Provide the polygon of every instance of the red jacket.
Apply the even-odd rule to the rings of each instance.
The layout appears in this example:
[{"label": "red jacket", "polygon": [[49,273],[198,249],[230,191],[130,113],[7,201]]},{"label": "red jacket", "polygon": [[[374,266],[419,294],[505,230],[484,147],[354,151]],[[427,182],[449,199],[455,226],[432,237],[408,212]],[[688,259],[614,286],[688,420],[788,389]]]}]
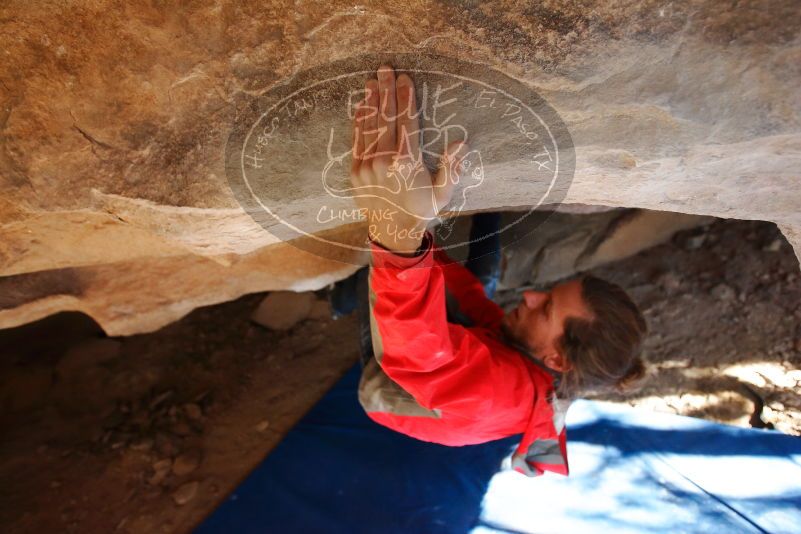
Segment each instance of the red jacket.
[{"label": "red jacket", "polygon": [[[462,265],[453,261],[433,243],[433,237],[427,231],[423,246],[425,252],[415,257],[401,257],[373,244],[369,282],[372,338],[375,357],[364,369],[359,389],[359,400],[370,418],[382,425],[421,440],[455,446],[481,443],[517,434],[524,434],[512,458],[512,468],[531,476],[551,471],[567,475],[568,471],[564,424],[565,402],[554,401],[553,377],[524,352],[513,347],[502,335],[500,325],[504,313],[498,305],[486,298],[481,283]],[[473,326],[467,327],[447,321],[449,314],[465,317]]]}]

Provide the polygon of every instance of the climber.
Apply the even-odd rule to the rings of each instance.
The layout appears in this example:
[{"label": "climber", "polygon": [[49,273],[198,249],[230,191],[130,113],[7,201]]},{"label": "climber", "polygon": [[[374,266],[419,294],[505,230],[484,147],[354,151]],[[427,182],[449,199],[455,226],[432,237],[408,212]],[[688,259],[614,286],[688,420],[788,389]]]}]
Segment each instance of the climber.
[{"label": "climber", "polygon": [[466,143],[455,141],[446,147],[438,172],[432,176],[422,162],[413,80],[404,73],[396,78],[392,66],[383,65],[365,87],[365,97],[357,106],[354,119],[351,179],[354,188],[372,193],[355,197],[357,206],[369,214],[368,236],[372,260],[369,268],[358,272],[350,286],[358,293],[364,365],[358,398],[371,420],[418,439],[454,446],[485,442],[516,434],[524,434],[512,458],[512,468],[533,477],[547,471],[567,474],[564,416],[570,400],[590,391],[622,390],[643,376],[644,366],[638,351],[647,326],[641,313],[620,287],[589,275],[556,285],[549,291],[523,291],[521,303],[508,314],[490,299],[499,275],[499,214],[474,215],[467,268],[451,259],[436,245],[428,226],[450,199],[467,151]]}]

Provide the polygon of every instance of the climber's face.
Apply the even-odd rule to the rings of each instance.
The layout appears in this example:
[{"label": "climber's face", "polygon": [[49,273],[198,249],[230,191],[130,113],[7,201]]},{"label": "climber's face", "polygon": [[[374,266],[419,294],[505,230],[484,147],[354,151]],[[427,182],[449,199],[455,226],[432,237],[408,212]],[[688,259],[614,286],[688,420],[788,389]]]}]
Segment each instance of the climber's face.
[{"label": "climber's face", "polygon": [[548,367],[557,371],[565,371],[570,368],[570,364],[557,348],[557,342],[564,332],[564,321],[570,317],[589,318],[593,317],[588,309],[582,295],[582,283],[577,279],[554,286],[550,291],[524,291],[522,300],[516,308],[504,316],[502,323],[502,329],[507,336],[530,349],[535,357],[539,358]]}]

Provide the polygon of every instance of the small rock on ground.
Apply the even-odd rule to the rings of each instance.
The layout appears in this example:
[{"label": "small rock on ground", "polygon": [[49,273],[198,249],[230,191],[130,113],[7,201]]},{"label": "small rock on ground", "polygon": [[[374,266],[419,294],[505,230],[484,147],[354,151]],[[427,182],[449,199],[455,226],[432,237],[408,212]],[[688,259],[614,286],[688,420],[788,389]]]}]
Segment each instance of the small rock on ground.
[{"label": "small rock on ground", "polygon": [[704,233],[695,235],[688,238],[685,242],[685,248],[688,250],[696,250],[701,248],[706,240],[708,236]]},{"label": "small rock on ground", "polygon": [[172,460],[168,458],[155,462],[152,466],[154,473],[148,480],[148,483],[152,486],[156,486],[162,483],[166,478],[171,469],[172,464]]},{"label": "small rock on ground", "polygon": [[719,300],[729,301],[734,299],[736,295],[735,291],[729,286],[723,283],[722,283],[715,286],[711,291],[712,296]]},{"label": "small rock on ground", "polygon": [[313,292],[298,293],[287,291],[279,291],[268,294],[251,316],[251,320],[272,330],[286,330],[303,320],[308,318],[316,298]]},{"label": "small rock on ground", "polygon": [[177,505],[181,506],[188,503],[196,496],[199,484],[196,480],[191,482],[188,482],[180,486],[172,495],[173,500]]},{"label": "small rock on ground", "polygon": [[198,450],[192,450],[184,453],[175,458],[172,467],[172,472],[177,476],[184,476],[196,470],[200,465],[202,458],[201,452]]}]

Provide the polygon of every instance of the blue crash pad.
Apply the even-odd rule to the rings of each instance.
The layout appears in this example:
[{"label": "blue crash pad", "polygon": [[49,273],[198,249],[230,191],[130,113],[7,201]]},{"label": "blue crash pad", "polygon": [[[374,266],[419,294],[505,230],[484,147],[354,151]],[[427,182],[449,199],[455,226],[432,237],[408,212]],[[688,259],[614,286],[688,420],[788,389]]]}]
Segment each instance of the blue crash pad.
[{"label": "blue crash pad", "polygon": [[417,441],[375,424],[364,415],[355,397],[360,370],[357,365],[315,406],[264,461],[197,530],[201,533],[344,532],[418,533],[597,532],[801,532],[801,439],[775,432],[737,428],[684,417],[649,412],[608,403],[576,401],[568,412],[568,453],[571,471],[569,478],[551,474],[531,479],[502,467],[519,439],[515,437],[475,446],[448,447]]}]

